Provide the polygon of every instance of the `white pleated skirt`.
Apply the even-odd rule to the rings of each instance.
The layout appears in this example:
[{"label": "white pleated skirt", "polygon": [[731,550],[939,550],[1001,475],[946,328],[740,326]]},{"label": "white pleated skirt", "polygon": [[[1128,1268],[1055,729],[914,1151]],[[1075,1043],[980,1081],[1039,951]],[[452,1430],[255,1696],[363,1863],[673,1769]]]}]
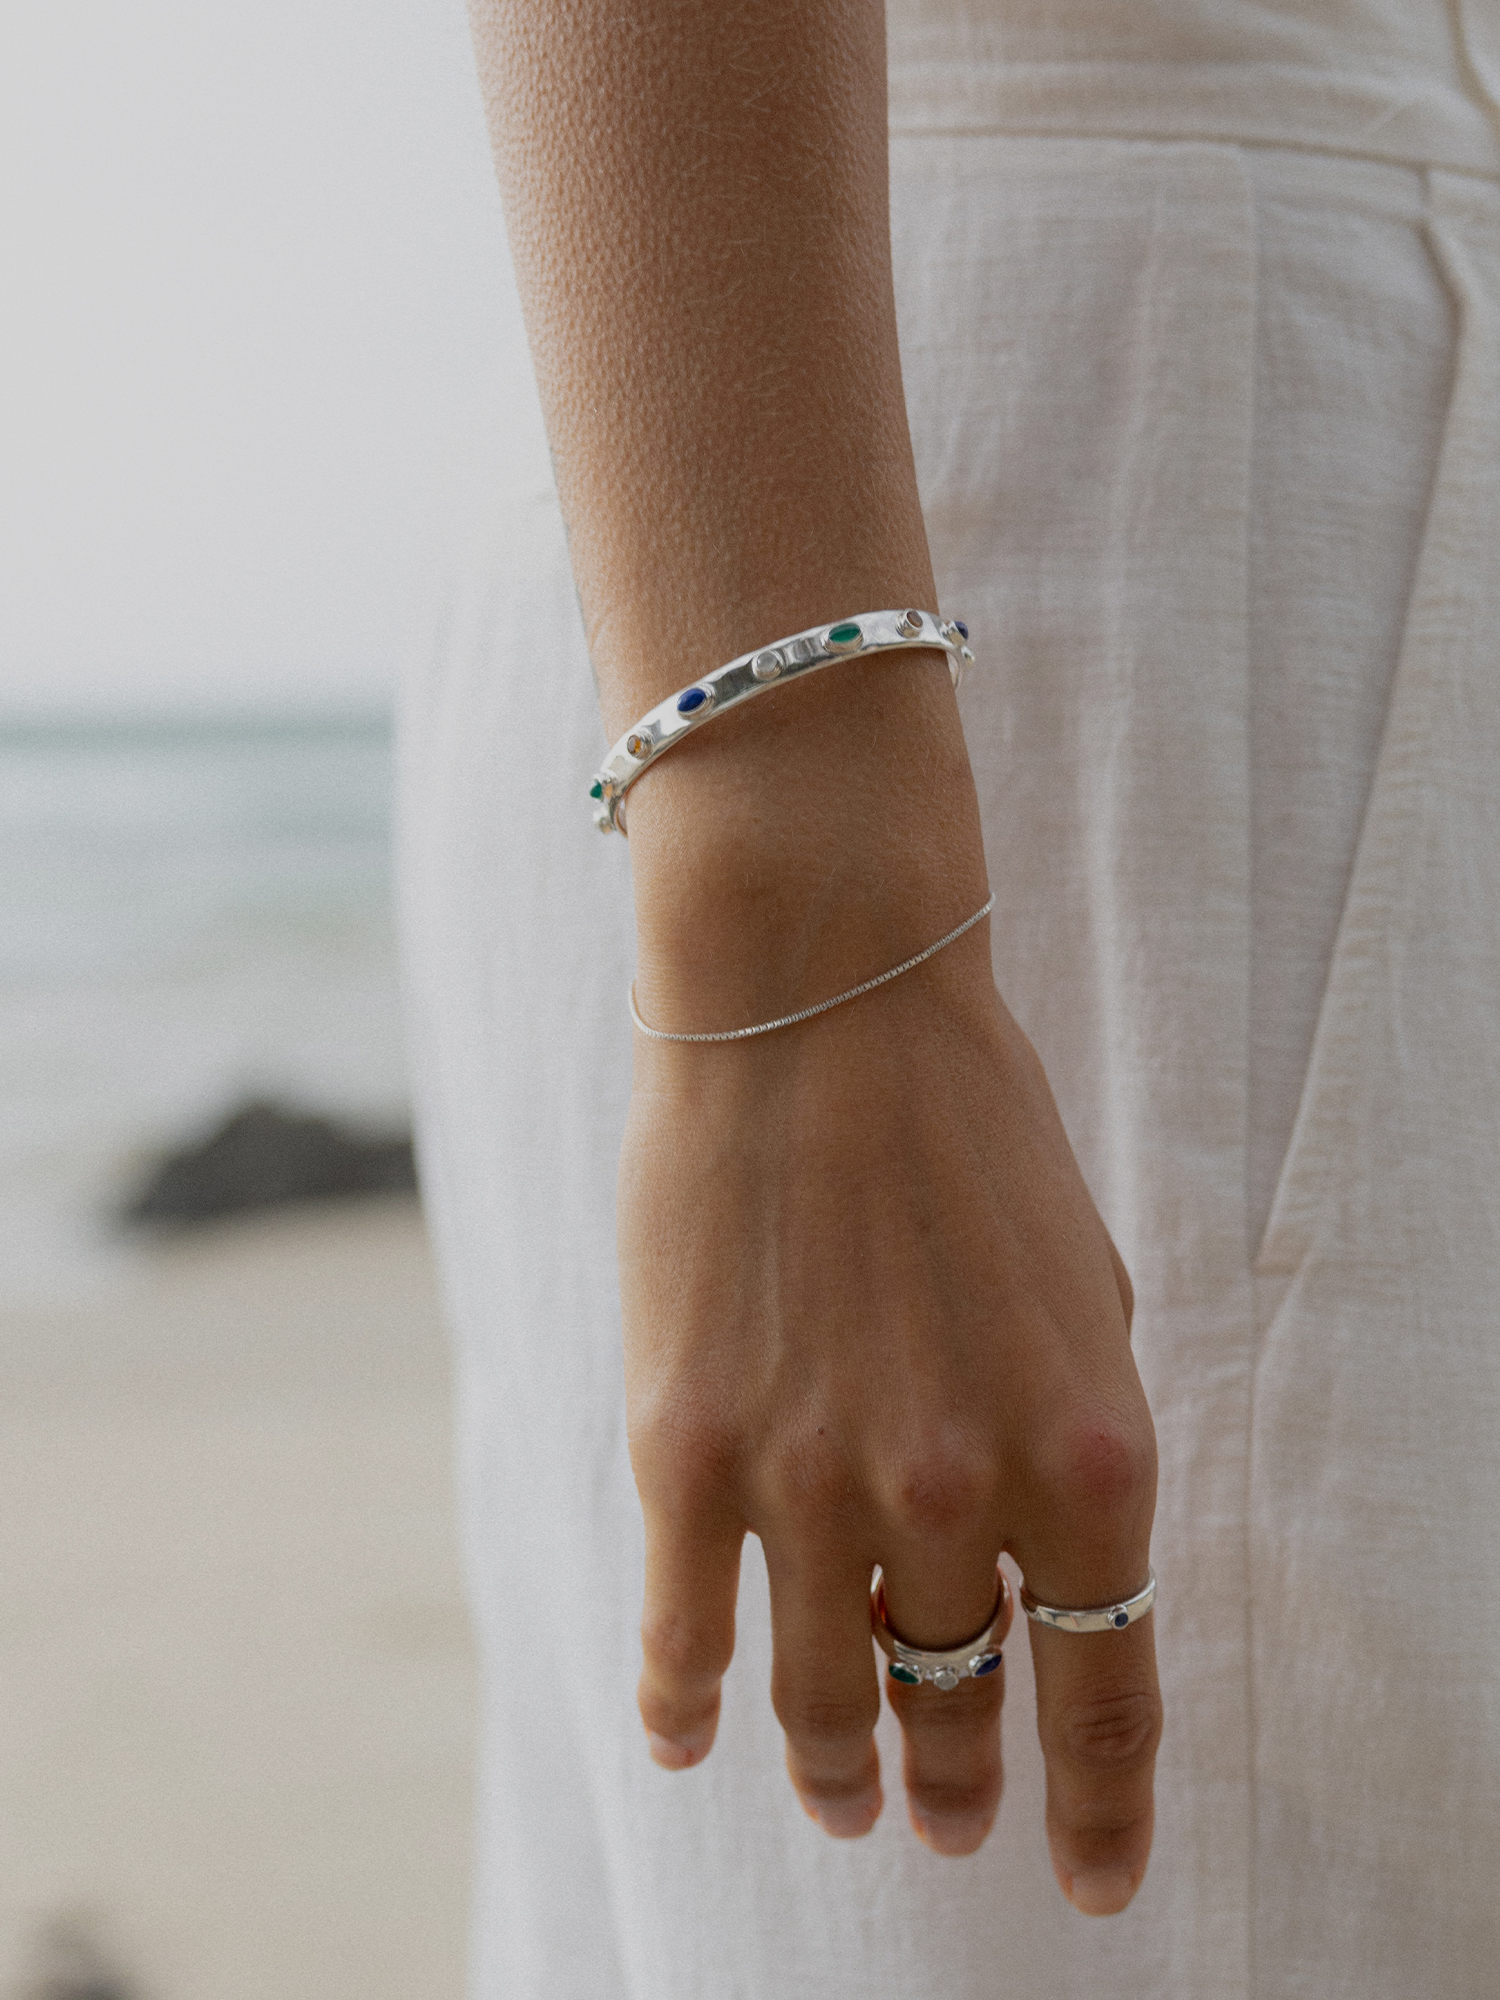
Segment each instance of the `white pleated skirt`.
[{"label": "white pleated skirt", "polygon": [[[1070,1912],[1048,1868],[1027,1647],[1010,1648],[1006,1794],[996,1832],[971,1860],[936,1859],[906,1827],[897,1789],[868,1840],[828,1842],[792,1797],[769,1701],[768,1594],[752,1541],[718,1747],[702,1769],[672,1777],[649,1762],[634,1707],[643,1539],[626,1455],[613,1242],[614,1177],[630,1079],[628,848],[594,833],[584,792],[603,745],[557,505],[540,456],[520,456],[489,564],[406,703],[402,891],[424,1178],[457,1346],[467,1564],[486,1667],[475,1929],[478,2000],[1220,2000],[1407,2000],[1494,1992],[1500,1838],[1500,914],[1500,184],[1482,174],[1235,141],[923,131],[893,140],[893,222],[904,373],[942,608],[969,621],[979,661],[960,698],[985,820],[998,983],[1043,1056],[1088,1181],[1137,1283],[1136,1349],[1161,1439],[1158,1642],[1167,1708],[1154,1862],[1135,1905],[1103,1924]],[[530,387],[517,387],[517,427],[537,436]],[[888,1714],[880,1738],[888,1776],[900,1755]]]}]

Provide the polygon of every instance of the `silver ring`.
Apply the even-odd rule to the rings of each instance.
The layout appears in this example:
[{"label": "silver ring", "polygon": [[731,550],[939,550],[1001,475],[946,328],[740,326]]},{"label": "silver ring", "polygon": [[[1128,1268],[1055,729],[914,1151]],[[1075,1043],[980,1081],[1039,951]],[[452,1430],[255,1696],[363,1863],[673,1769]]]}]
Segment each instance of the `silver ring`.
[{"label": "silver ring", "polygon": [[1134,1595],[1111,1605],[1082,1609],[1071,1609],[1041,1604],[1022,1583],[1020,1602],[1028,1618],[1039,1624],[1058,1630],[1075,1633],[1089,1633],[1121,1630],[1152,1612],[1156,1593],[1155,1571],[1148,1569],[1147,1583]]},{"label": "silver ring", "polygon": [[964,1678],[984,1678],[1001,1666],[1001,1647],[1012,1618],[1010,1591],[1003,1573],[997,1569],[997,1595],[994,1609],[984,1627],[973,1638],[951,1649],[939,1650],[916,1648],[901,1640],[890,1626],[887,1615],[883,1574],[877,1570],[871,1589],[871,1620],[874,1639],[888,1658],[888,1675],[901,1685],[914,1686],[927,1682],[945,1692],[954,1690]]}]

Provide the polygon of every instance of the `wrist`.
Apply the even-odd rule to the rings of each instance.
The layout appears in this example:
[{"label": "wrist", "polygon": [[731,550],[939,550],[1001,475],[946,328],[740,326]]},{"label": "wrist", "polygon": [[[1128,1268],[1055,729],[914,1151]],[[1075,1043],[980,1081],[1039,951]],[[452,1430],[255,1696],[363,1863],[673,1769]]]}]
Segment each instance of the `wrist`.
[{"label": "wrist", "polygon": [[925,947],[977,909],[989,894],[973,782],[945,663],[940,655],[904,655],[834,668],[725,717],[675,750],[632,791],[629,820],[638,935],[638,997],[646,1019],[673,1028],[734,1027],[813,1003],[883,971]]}]

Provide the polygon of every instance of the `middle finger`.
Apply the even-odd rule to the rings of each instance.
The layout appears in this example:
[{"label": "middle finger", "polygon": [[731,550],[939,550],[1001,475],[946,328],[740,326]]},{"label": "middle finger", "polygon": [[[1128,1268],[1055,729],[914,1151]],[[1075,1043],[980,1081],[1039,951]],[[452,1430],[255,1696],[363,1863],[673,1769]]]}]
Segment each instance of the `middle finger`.
[{"label": "middle finger", "polygon": [[[887,1673],[886,1690],[903,1729],[905,1780],[911,1824],[926,1844],[940,1854],[958,1856],[974,1853],[989,1832],[999,1804],[1003,1778],[1000,1736],[1004,1665],[981,1677],[966,1677],[947,1690],[927,1682],[912,1686]],[[993,1558],[959,1563],[929,1554],[924,1561],[897,1560],[886,1568],[884,1583],[887,1623],[906,1643],[944,1650],[982,1635],[996,1611],[1000,1585]],[[1004,1641],[1011,1614],[1008,1598],[989,1645],[996,1651]]]}]

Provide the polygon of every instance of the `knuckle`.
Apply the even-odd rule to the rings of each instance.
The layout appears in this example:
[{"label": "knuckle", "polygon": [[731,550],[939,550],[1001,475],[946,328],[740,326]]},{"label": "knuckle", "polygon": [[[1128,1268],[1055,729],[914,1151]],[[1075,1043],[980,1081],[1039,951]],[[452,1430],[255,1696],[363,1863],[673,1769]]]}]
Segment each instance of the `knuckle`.
[{"label": "knuckle", "polygon": [[707,1683],[718,1680],[727,1669],[732,1652],[732,1639],[668,1609],[649,1613],[642,1623],[643,1652],[655,1676],[676,1683]]},{"label": "knuckle", "polygon": [[1155,1693],[1144,1688],[1064,1702],[1051,1717],[1046,1733],[1048,1749],[1082,1770],[1102,1776],[1122,1772],[1146,1765],[1154,1755],[1160,1739],[1162,1723],[1161,1703]]},{"label": "knuckle", "polygon": [[1149,1426],[1128,1422],[1113,1414],[1086,1411],[1075,1414],[1049,1441],[1038,1468],[1042,1485],[1054,1509],[1069,1517],[1083,1516],[1093,1520],[1131,1517],[1153,1500],[1156,1480],[1156,1453]]},{"label": "knuckle", "polygon": [[924,1815],[935,1818],[952,1817],[965,1819],[992,1812],[1000,1797],[1001,1777],[998,1759],[994,1759],[960,1778],[939,1778],[910,1774],[906,1786],[911,1801]]},{"label": "knuckle", "polygon": [[996,1735],[1004,1691],[1004,1669],[980,1680],[966,1679],[957,1690],[940,1691],[929,1686],[907,1688],[893,1681],[888,1683],[888,1698],[909,1734],[918,1734],[924,1743],[962,1741],[967,1739],[976,1747]]},{"label": "knuckle", "polygon": [[966,1526],[990,1503],[997,1483],[993,1460],[971,1440],[947,1438],[928,1442],[898,1458],[882,1482],[886,1511],[897,1524],[921,1538],[942,1538]]},{"label": "knuckle", "polygon": [[793,1692],[777,1691],[773,1703],[777,1717],[788,1736],[802,1745],[836,1749],[869,1737],[879,1716],[879,1693],[841,1696],[800,1689]]},{"label": "knuckle", "polygon": [[694,1407],[684,1407],[680,1399],[656,1396],[632,1418],[629,1449],[640,1489],[674,1514],[690,1517],[721,1504],[735,1481],[739,1444],[732,1428]]}]

